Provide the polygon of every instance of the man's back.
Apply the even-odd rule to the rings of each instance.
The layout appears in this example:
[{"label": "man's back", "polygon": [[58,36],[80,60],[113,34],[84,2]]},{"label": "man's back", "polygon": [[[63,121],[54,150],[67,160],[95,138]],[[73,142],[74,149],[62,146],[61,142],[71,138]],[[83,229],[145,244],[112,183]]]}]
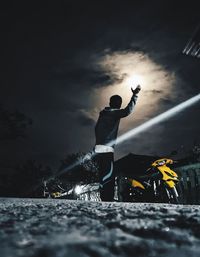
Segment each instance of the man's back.
[{"label": "man's back", "polygon": [[95,127],[96,145],[107,145],[111,142],[113,142],[113,146],[114,146],[117,136],[120,119],[126,117],[133,111],[137,98],[136,94],[131,99],[129,103],[126,108],[122,109],[117,109],[109,107],[107,107],[103,110],[100,113],[97,123]]},{"label": "man's back", "polygon": [[100,112],[99,118],[96,125],[95,129],[96,141],[96,145],[106,145],[110,143],[111,141],[116,139],[119,125],[120,119],[115,116],[114,113],[113,109],[109,107],[106,108]]}]

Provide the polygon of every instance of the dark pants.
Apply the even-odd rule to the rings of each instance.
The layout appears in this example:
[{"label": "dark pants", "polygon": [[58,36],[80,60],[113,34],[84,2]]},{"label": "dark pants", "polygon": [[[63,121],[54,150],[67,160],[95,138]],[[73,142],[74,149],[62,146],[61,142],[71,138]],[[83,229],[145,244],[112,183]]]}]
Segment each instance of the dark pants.
[{"label": "dark pants", "polygon": [[114,158],[113,153],[98,153],[97,156],[97,160],[99,168],[100,187],[100,197],[102,201],[113,201],[114,199],[114,190],[115,178],[113,168]]}]

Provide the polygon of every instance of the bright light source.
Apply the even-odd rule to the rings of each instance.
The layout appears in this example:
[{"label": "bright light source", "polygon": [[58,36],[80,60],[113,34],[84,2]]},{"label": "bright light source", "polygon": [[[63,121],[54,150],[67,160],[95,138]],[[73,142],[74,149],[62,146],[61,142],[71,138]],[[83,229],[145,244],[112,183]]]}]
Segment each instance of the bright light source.
[{"label": "bright light source", "polygon": [[82,187],[78,185],[75,187],[75,192],[77,195],[81,194],[82,190]]},{"label": "bright light source", "polygon": [[142,85],[144,81],[144,79],[141,75],[135,74],[134,75],[127,77],[126,81],[125,82],[126,85],[133,88],[134,90],[137,86],[138,85]]}]

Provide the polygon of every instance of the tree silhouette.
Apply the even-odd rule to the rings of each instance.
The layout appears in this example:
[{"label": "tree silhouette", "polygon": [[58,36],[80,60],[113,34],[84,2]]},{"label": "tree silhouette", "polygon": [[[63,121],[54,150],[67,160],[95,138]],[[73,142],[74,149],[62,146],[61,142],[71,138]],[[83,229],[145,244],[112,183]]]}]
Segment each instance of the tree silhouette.
[{"label": "tree silhouette", "polygon": [[[22,138],[26,137],[26,133],[27,127],[31,125],[32,124],[32,120],[22,113],[18,111],[14,111],[12,112],[4,109],[2,105],[0,105],[0,142],[6,141],[15,140],[21,137]],[[1,159],[0,166],[0,195],[3,196],[19,196],[19,192],[24,190],[22,188],[26,188],[26,184],[22,185],[23,184],[23,180],[25,177],[21,169],[19,174],[16,173],[16,168],[11,165],[2,160]]]},{"label": "tree silhouette", "polygon": [[43,197],[44,181],[45,181],[52,177],[53,172],[52,171],[50,167],[39,164],[35,161],[33,160],[29,160],[24,163],[25,164],[19,165],[14,169],[13,167],[12,173],[8,175],[9,174],[0,174],[0,196],[21,197]]},{"label": "tree silhouette", "polygon": [[28,160],[25,164],[17,166],[16,169],[15,176],[14,180],[15,182],[13,186],[13,191],[17,196],[24,197],[41,197],[42,195],[43,187],[43,183],[44,181],[49,179],[52,175],[52,171],[50,167],[48,166],[44,166],[41,164],[37,164],[36,160]]},{"label": "tree silhouette", "polygon": [[[65,159],[61,161],[61,165],[58,172],[58,176],[61,180],[74,182],[75,183],[79,182],[88,183],[92,183],[98,181],[98,167],[96,162],[94,158],[92,158],[92,153],[84,154],[86,153],[80,152],[79,153],[75,153],[68,155]],[[67,170],[66,172],[64,171]]]}]

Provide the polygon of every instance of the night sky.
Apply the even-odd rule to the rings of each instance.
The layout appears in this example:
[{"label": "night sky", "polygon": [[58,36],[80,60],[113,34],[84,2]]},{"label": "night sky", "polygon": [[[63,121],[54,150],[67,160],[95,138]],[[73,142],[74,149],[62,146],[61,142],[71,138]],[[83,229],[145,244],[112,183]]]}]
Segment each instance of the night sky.
[{"label": "night sky", "polygon": [[[34,159],[38,161],[55,165],[69,154],[81,151],[87,152],[93,148],[95,142],[94,133],[94,127],[100,110],[106,106],[111,95],[120,94],[123,98],[123,107],[127,104],[131,96],[130,85],[140,81],[142,89],[134,113],[121,121],[119,134],[129,130],[183,101],[199,93],[200,69],[200,59],[183,55],[182,51],[193,32],[199,23],[199,8],[191,1],[185,3],[178,1],[159,1],[69,1],[43,1],[39,6],[32,1],[8,3],[0,8],[1,26],[1,77],[0,102],[8,110],[18,110],[33,119],[33,125],[27,130],[28,138],[1,142],[0,151],[3,159],[12,163],[29,159]],[[116,147],[116,159],[130,153],[167,155],[172,151],[176,149],[181,157],[188,152],[194,143],[200,141],[199,128],[200,104],[196,104],[183,112],[128,141]]]}]

